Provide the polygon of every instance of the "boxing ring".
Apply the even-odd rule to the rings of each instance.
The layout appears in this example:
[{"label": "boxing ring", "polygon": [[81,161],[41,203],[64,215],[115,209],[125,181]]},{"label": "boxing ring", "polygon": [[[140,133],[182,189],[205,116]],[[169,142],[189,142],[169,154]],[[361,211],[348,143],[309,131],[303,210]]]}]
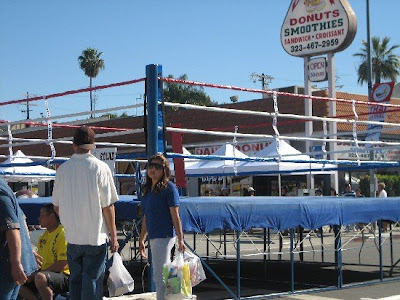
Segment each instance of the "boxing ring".
[{"label": "boxing ring", "polygon": [[[236,294],[230,291],[231,296],[237,299],[247,299],[240,296],[241,282],[241,263],[248,255],[241,253],[241,236],[254,229],[264,228],[264,251],[259,251],[251,256],[257,255],[263,257],[263,263],[267,264],[267,256],[271,256],[271,249],[266,247],[271,244],[270,229],[281,234],[285,231],[289,231],[290,237],[290,252],[285,252],[280,244],[279,256],[290,254],[290,291],[295,293],[295,253],[303,256],[301,244],[296,251],[295,240],[295,229],[309,229],[312,233],[329,224],[334,227],[335,245],[335,261],[337,288],[343,288],[342,259],[342,251],[347,251],[342,246],[341,227],[351,224],[372,224],[383,219],[391,221],[396,224],[400,221],[400,198],[389,198],[383,199],[367,198],[323,197],[230,197],[228,202],[225,197],[183,197],[181,201],[180,213],[187,242],[193,232],[194,236],[193,245],[187,247],[196,248],[196,234],[207,235],[216,231],[237,233],[234,239],[236,251],[236,256],[228,255],[220,253],[220,258],[228,257],[237,259],[237,289]],[[116,222],[131,221],[138,218],[137,207],[140,202],[135,198],[124,195],[116,204]],[[35,225],[42,205],[51,201],[50,197],[43,198],[19,199],[18,201],[26,216],[29,225]],[[379,226],[377,237],[378,241],[378,255],[382,256],[382,234]],[[382,257],[380,257],[380,276],[383,281],[383,269]],[[211,256],[207,255],[203,259],[205,263]],[[226,236],[224,236],[223,246],[226,247]],[[393,240],[390,238],[390,243],[393,252]],[[396,267],[396,263],[391,262],[392,268]],[[302,230],[298,233],[302,241]],[[322,238],[315,235],[314,239]],[[260,298],[269,296],[264,294]],[[220,278],[222,286],[225,285]],[[364,233],[360,231],[359,236]],[[209,268],[210,273],[214,272]]]},{"label": "boxing ring", "polygon": [[[144,134],[143,128],[125,128],[93,126],[97,139],[109,139],[113,141],[103,141],[95,144],[120,148],[126,152],[117,156],[117,160],[137,163],[138,171],[135,175],[116,174],[116,178],[125,176],[140,179],[140,163],[146,161],[136,159],[150,156],[156,153],[163,153],[174,160],[175,166],[185,158],[232,161],[231,165],[221,171],[220,176],[240,176],[240,165],[256,162],[318,164],[314,171],[358,170],[363,169],[400,167],[400,162],[371,160],[366,161],[360,160],[359,153],[366,152],[359,145],[369,145],[369,151],[381,146],[394,148],[400,146],[399,142],[369,141],[359,140],[360,126],[375,125],[382,125],[381,122],[367,121],[359,119],[362,114],[356,112],[356,105],[365,107],[366,103],[359,101],[306,96],[315,100],[345,102],[352,106],[354,114],[350,117],[327,117],[307,116],[279,113],[278,96],[289,96],[303,100],[305,95],[211,84],[167,78],[163,78],[161,65],[147,65],[146,70],[146,77],[121,83],[95,87],[91,90],[107,88],[146,81],[146,125],[146,143],[126,143],[115,139],[125,135]],[[254,295],[248,298],[242,296],[242,282],[241,261],[249,257],[260,256],[265,264],[270,255],[287,256],[290,266],[288,293],[295,293],[295,253],[303,262],[305,240],[311,237],[321,240],[321,251],[322,261],[325,250],[322,227],[332,225],[334,242],[333,247],[335,270],[335,285],[327,288],[342,288],[348,286],[343,284],[343,267],[342,254],[349,242],[343,238],[344,226],[352,224],[362,224],[366,228],[373,228],[373,237],[379,258],[379,282],[384,280],[383,271],[382,246],[384,238],[379,225],[375,231],[374,223],[389,220],[396,226],[400,219],[400,198],[387,198],[383,199],[335,197],[182,197],[180,212],[185,233],[187,237],[193,232],[194,238],[192,248],[196,249],[196,234],[206,236],[208,248],[209,234],[219,230],[224,232],[224,244],[226,231],[233,231],[235,250],[234,256],[219,252],[221,258],[234,258],[236,262],[236,289],[234,293],[206,263],[210,257],[207,253],[202,259],[206,268],[224,287],[233,299],[263,299],[272,295]],[[305,142],[311,141],[322,144],[321,159],[298,160],[280,155],[276,157],[220,157],[212,155],[192,155],[182,154],[175,146],[173,152],[167,152],[167,138],[169,134],[187,135],[194,134],[231,139],[234,147],[240,139],[291,140]],[[217,107],[202,107],[194,105],[164,102],[162,98],[162,83],[190,84],[203,87],[227,89],[246,92],[268,94],[274,104],[274,112],[240,110]],[[59,164],[69,158],[56,156],[55,148],[57,144],[72,144],[72,136],[53,138],[53,130],[66,127],[72,132],[76,125],[54,124],[52,120],[92,114],[92,111],[53,117],[47,109],[47,117],[28,121],[8,122],[8,137],[0,137],[5,142],[0,147],[9,149],[9,155],[3,157],[12,157],[12,147],[46,144],[51,151],[50,157],[34,157],[39,160],[29,165],[44,165]],[[273,135],[242,133],[236,128],[234,132],[212,130],[179,128],[166,126],[165,107],[190,110],[202,110],[215,113],[217,117],[219,113],[272,118]],[[323,122],[323,136],[313,137],[281,135],[278,129],[278,118],[292,118],[302,122]],[[115,206],[117,222],[137,220],[137,206],[140,202],[133,196],[122,196]],[[17,138],[12,136],[10,126],[19,123],[41,126],[47,126],[47,137],[43,139]],[[355,160],[342,160],[328,159],[327,144],[347,141],[354,146]],[[20,199],[19,202],[26,215],[29,224],[35,224],[41,206],[51,201],[49,197],[44,198]],[[241,247],[241,241],[251,230],[262,228],[262,241],[263,249],[256,249],[255,253],[245,254]],[[353,128],[351,133],[352,138],[339,138],[328,134],[327,127],[331,122],[351,124]],[[32,98],[28,101],[39,101],[53,98],[89,91],[91,89],[81,89],[73,91]],[[96,113],[135,108],[136,104],[121,107],[96,111]],[[287,251],[283,250],[282,241],[285,231],[289,236]],[[391,267],[395,266],[393,255],[393,240],[390,234]],[[364,242],[365,230],[363,229],[353,235]],[[27,98],[0,103],[4,105],[26,102]],[[280,248],[272,251],[270,246],[276,239]],[[126,153],[127,149],[134,148],[147,152]],[[396,130],[400,125],[396,123],[384,123]],[[400,107],[399,105],[378,104],[381,106]],[[247,169],[243,175],[252,175],[251,170]],[[259,170],[257,174],[269,174]],[[17,165],[11,162],[9,166]],[[305,235],[305,229],[310,232]],[[306,168],[299,171],[306,172]]]}]

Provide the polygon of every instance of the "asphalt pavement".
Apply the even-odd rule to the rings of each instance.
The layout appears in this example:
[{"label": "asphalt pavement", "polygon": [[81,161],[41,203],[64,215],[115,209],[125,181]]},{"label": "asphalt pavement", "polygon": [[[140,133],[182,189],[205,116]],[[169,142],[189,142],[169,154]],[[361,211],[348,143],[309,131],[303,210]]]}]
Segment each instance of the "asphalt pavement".
[{"label": "asphalt pavement", "polygon": [[[270,242],[266,244],[264,253],[264,238],[262,229],[255,229],[240,236],[241,244],[241,297],[249,299],[269,299],[273,298],[292,299],[375,299],[400,299],[400,282],[380,282],[378,239],[377,234],[370,231],[361,232],[353,230],[342,232],[343,283],[346,287],[339,290],[335,289],[337,281],[337,271],[335,264],[334,238],[333,233],[325,232],[322,239],[320,233],[310,232],[305,232],[301,242],[296,234],[295,243],[294,260],[295,294],[288,294],[291,289],[290,280],[290,240],[288,235],[281,236],[271,231]],[[200,255],[230,289],[235,296],[237,292],[236,253],[238,236],[236,232],[224,235],[220,232],[215,232],[207,237],[203,235],[185,234],[185,241]],[[392,235],[392,246],[389,233],[382,233],[382,260],[383,264],[382,273],[384,280],[391,280],[395,278],[400,278],[400,269],[397,265],[392,267],[400,258],[400,228],[396,227]],[[214,277],[207,270],[207,279],[192,290],[198,299],[233,299],[232,294],[228,293]],[[139,293],[146,292],[147,280],[147,272],[146,261],[131,260],[128,266],[135,280],[135,299],[141,299]],[[122,251],[124,259],[128,261],[135,257],[134,244],[131,240]],[[379,284],[353,287],[348,286],[366,282],[374,282]],[[323,291],[330,288],[335,290]]]}]

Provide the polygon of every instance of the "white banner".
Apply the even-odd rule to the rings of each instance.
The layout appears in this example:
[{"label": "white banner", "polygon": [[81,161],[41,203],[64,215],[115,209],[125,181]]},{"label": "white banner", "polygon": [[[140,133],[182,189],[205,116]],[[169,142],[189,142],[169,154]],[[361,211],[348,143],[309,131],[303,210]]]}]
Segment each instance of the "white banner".
[{"label": "white banner", "polygon": [[[269,142],[261,142],[259,143],[238,143],[236,146],[237,149],[243,153],[249,156],[253,155],[257,152],[265,148],[269,145]],[[199,147],[195,148],[195,155],[210,155],[212,154],[222,146],[220,145],[216,145],[218,146]]]},{"label": "white banner", "polygon": [[113,148],[97,148],[93,150],[91,150],[91,154],[93,155],[100,160],[105,162],[110,168],[113,175],[114,177],[115,173],[115,164],[117,152],[117,148],[115,147]]},{"label": "white banner", "polygon": [[[378,150],[374,150],[374,160],[395,161],[400,161],[400,149],[384,149],[388,146],[380,145],[381,146],[374,145],[374,148],[379,148]],[[357,160],[354,144],[346,142],[344,143],[338,141],[336,149],[338,151],[345,151],[337,154],[338,159],[353,160]],[[359,152],[360,160],[370,160],[370,151],[366,150],[365,152]],[[358,149],[367,149],[364,144],[360,144]]]},{"label": "white banner", "polygon": [[[394,85],[393,81],[388,83],[378,83],[374,85],[372,92],[371,103],[377,103],[388,104],[389,105]],[[369,105],[368,108],[368,114],[369,112],[368,119],[370,121],[381,122],[385,122],[386,112],[389,108],[385,106]],[[368,141],[379,141],[382,129],[382,125],[374,125],[368,124],[367,134],[365,140]],[[372,147],[372,145],[367,145],[367,148]]]}]

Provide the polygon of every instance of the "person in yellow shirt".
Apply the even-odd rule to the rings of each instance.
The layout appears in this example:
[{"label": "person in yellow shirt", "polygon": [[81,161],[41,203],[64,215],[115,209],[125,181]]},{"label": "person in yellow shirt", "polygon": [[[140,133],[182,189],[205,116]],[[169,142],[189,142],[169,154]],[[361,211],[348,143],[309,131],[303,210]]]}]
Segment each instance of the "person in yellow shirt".
[{"label": "person in yellow shirt", "polygon": [[67,262],[67,242],[65,238],[65,233],[64,228],[60,223],[59,218],[54,209],[54,204],[45,204],[41,209],[40,215],[38,219],[40,226],[47,229],[40,237],[37,244],[38,249],[36,254],[37,260],[40,270],[29,277],[27,283],[20,288],[19,295],[28,300],[37,300],[39,295],[42,300],[49,300],[53,299],[53,295],[63,293],[68,291],[68,278],[70,273]]}]

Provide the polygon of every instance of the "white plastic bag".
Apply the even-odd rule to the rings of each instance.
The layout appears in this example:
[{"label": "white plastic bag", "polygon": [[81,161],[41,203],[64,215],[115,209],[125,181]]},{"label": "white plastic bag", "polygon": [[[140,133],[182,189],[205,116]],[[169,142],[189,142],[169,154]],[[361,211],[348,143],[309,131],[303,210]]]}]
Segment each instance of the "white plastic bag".
[{"label": "white plastic bag", "polygon": [[119,296],[129,292],[133,291],[134,287],[134,281],[133,279],[123,264],[122,259],[119,253],[115,252],[113,255],[113,261],[112,265],[109,269],[110,274],[109,275],[107,282],[110,297]]},{"label": "white plastic bag", "polygon": [[198,256],[187,250],[184,253],[184,262],[188,264],[190,269],[190,274],[191,284],[193,288],[195,286],[206,279],[206,276],[200,259]]},{"label": "white plastic bag", "polygon": [[192,298],[192,289],[190,277],[190,273],[189,264],[185,263],[183,257],[183,253],[178,251],[176,256],[174,260],[170,263],[164,264],[163,269],[163,275],[165,287],[165,299],[171,300],[190,299]]}]

